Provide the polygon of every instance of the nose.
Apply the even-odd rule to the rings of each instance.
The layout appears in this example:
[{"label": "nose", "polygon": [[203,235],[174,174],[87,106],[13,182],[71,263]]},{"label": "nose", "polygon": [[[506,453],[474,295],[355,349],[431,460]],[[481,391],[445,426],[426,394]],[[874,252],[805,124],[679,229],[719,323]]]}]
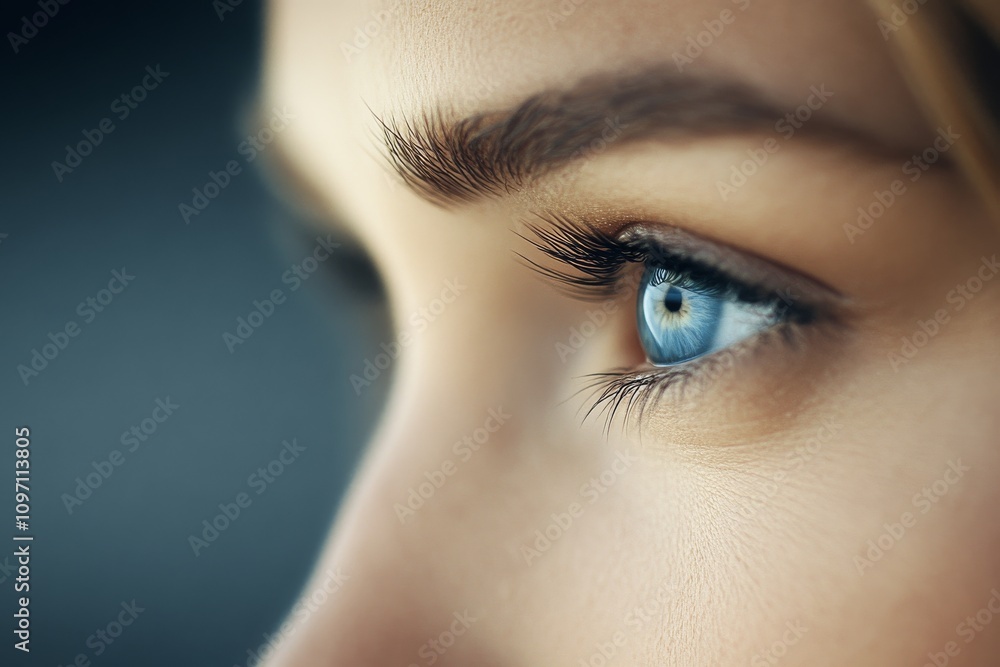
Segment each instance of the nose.
[{"label": "nose", "polygon": [[[489,271],[481,281],[469,281],[468,294],[447,309],[396,361],[393,391],[379,429],[340,511],[334,530],[301,599],[276,636],[267,667],[330,666],[372,667],[495,666],[535,664],[545,636],[533,613],[556,614],[557,600],[587,599],[571,572],[578,539],[588,543],[585,551],[596,552],[602,533],[597,521],[592,536],[577,528],[536,562],[534,555],[525,556],[525,546],[544,541],[535,534],[551,524],[554,509],[561,518],[596,464],[591,450],[566,447],[554,430],[565,418],[578,425],[572,408],[555,409],[551,399],[562,362],[537,340],[551,325],[529,313],[530,299],[519,299],[517,309],[501,310],[496,304],[511,302],[510,285],[490,279]],[[434,316],[433,299],[421,298],[420,308],[430,302],[427,318]],[[407,305],[400,320],[423,310]],[[537,293],[523,288],[517,294]]]},{"label": "nose", "polygon": [[483,506],[483,478],[504,466],[495,460],[514,430],[510,411],[501,404],[485,404],[459,417],[440,407],[441,402],[420,399],[428,393],[397,387],[384,422],[342,507],[333,533],[298,604],[275,635],[268,667],[331,665],[423,667],[427,665],[499,665],[485,619],[517,562],[490,537],[503,534],[502,513]]}]

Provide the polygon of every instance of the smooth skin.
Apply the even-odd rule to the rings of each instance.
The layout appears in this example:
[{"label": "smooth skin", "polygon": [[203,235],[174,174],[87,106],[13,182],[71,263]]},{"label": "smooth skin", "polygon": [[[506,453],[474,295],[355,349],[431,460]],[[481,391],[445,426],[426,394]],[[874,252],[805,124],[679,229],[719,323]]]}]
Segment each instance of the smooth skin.
[{"label": "smooth skin", "polygon": [[[413,333],[394,365],[389,405],[304,594],[311,595],[339,567],[345,582],[306,618],[291,617],[267,665],[547,667],[578,665],[987,666],[1000,657],[1000,566],[1000,411],[1000,266],[1000,234],[956,169],[943,158],[911,180],[905,165],[945,131],[924,119],[892,60],[891,47],[863,2],[686,0],[322,2],[282,0],[269,7],[264,86],[265,106],[287,106],[297,117],[280,138],[284,154],[336,225],[356,237],[382,273],[395,323],[385,342]],[[843,326],[813,330],[795,347],[776,342],[742,348],[683,399],[669,395],[631,423],[581,417],[589,405],[580,376],[637,364],[634,288],[610,304],[584,303],[563,294],[518,261],[515,252],[538,258],[519,234],[538,211],[551,211],[603,221],[630,219],[669,225],[796,271],[844,296]],[[685,74],[742,82],[790,111],[807,102],[812,85],[834,92],[814,118],[852,126],[872,139],[867,143],[797,132],[724,202],[718,184],[774,131],[617,144],[499,196],[445,207],[427,201],[401,182],[383,160],[374,116],[406,120],[437,112],[447,119],[516,106],[527,96],[601,74],[677,66],[674,56],[726,10],[734,19],[683,69]],[[848,228],[898,178],[906,189],[858,236]],[[424,330],[412,331],[411,316],[439,298],[450,279],[462,290]],[[420,484],[443,478],[443,482],[412,512],[400,511]],[[605,305],[611,315],[581,341],[572,334]],[[357,33],[375,17],[382,19],[363,47]]]}]

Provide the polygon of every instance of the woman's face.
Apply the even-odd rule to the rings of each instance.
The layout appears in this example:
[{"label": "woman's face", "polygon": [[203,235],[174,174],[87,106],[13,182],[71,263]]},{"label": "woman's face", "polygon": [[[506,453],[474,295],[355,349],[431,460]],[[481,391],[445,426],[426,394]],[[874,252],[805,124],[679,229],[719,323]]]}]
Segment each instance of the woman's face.
[{"label": "woman's face", "polygon": [[305,594],[335,588],[323,603],[288,619],[271,665],[539,665],[586,665],[993,665],[1000,649],[1000,486],[1000,411],[1000,236],[951,162],[964,128],[925,121],[891,57],[896,25],[880,24],[861,1],[631,0],[316,2],[276,2],[270,9],[265,85],[267,102],[294,117],[279,139],[288,163],[373,259],[387,288],[394,325],[377,357],[357,361],[350,382],[359,394],[392,380],[389,405]]}]

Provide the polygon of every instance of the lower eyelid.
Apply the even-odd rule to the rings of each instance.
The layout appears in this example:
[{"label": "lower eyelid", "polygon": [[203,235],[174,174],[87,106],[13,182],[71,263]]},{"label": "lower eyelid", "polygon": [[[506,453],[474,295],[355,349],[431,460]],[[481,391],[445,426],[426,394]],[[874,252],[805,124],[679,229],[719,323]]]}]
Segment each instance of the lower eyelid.
[{"label": "lower eyelid", "polygon": [[625,417],[624,426],[641,425],[653,413],[660,409],[696,408],[709,398],[715,386],[729,383],[741,369],[748,372],[757,355],[765,353],[767,349],[778,344],[798,345],[803,343],[803,326],[792,323],[782,323],[728,347],[696,359],[673,366],[657,367],[645,362],[632,367],[583,377],[591,405],[585,408],[587,417],[598,417],[606,420],[605,426],[607,430],[616,418]]}]

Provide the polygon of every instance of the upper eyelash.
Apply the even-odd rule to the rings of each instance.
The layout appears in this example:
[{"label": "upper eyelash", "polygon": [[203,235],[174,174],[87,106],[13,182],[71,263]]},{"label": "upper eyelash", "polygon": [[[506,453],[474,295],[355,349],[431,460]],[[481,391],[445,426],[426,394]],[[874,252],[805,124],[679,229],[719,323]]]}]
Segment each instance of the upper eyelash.
[{"label": "upper eyelash", "polygon": [[681,273],[674,269],[661,266],[653,265],[651,274],[649,278],[651,287],[665,283],[669,283],[677,287],[697,292],[704,295],[724,297],[729,296],[723,286],[708,284],[693,278],[690,274]]},{"label": "upper eyelash", "polygon": [[532,236],[519,235],[544,255],[558,262],[567,269],[561,270],[543,265],[519,253],[517,255],[534,270],[576,298],[597,300],[609,297],[617,291],[622,271],[627,264],[645,261],[646,255],[642,249],[599,230],[583,226],[557,213],[545,217],[547,224],[525,224]]},{"label": "upper eyelash", "polygon": [[623,239],[556,213],[543,216],[544,224],[526,224],[531,236],[519,235],[537,250],[560,264],[563,268],[548,267],[520,254],[520,258],[534,270],[551,281],[571,296],[585,300],[605,300],[621,292],[627,287],[622,280],[625,269],[629,264],[644,264],[662,272],[662,279],[703,293],[751,304],[762,304],[773,307],[777,319],[806,323],[816,318],[818,309],[805,302],[790,302],[771,291],[734,278],[715,268],[674,253],[647,238]]}]

